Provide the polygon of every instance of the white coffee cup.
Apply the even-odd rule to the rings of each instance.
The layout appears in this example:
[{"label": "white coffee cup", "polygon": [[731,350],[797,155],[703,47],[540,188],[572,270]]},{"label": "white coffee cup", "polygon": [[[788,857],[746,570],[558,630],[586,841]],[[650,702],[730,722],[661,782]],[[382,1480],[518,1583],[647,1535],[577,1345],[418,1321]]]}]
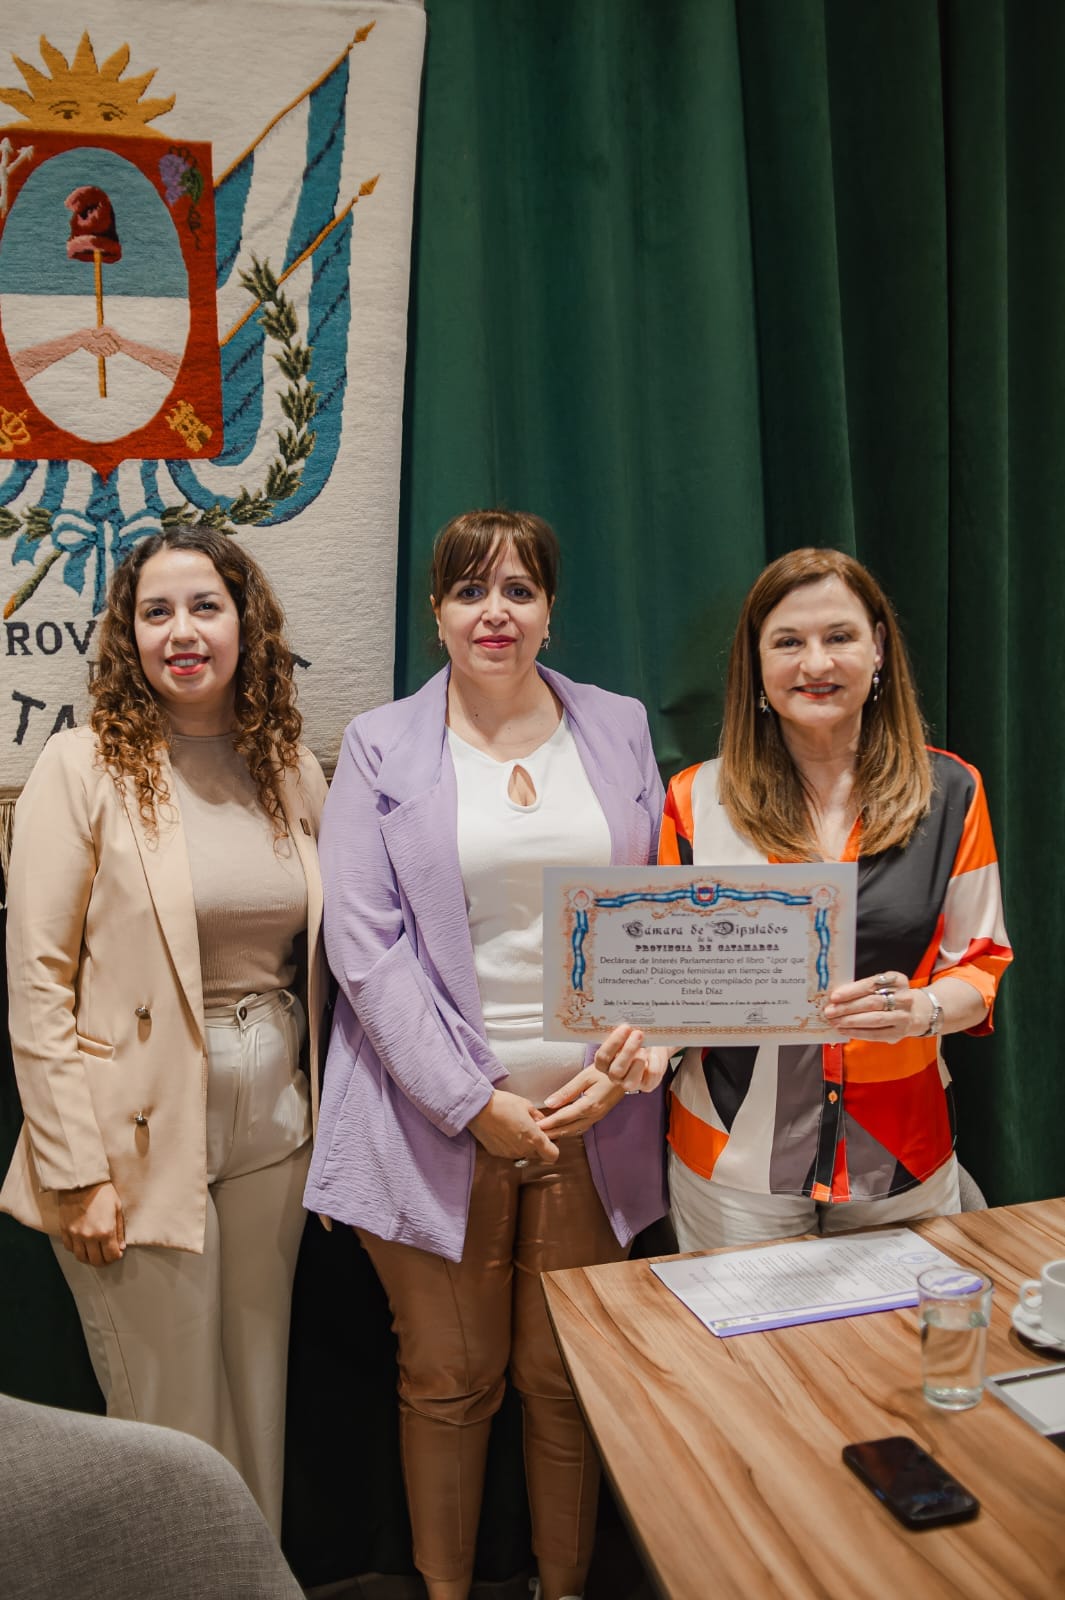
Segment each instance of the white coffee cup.
[{"label": "white coffee cup", "polygon": [[1065,1257],[1048,1263],[1042,1268],[1040,1278],[1025,1280],[1019,1287],[1019,1302],[1022,1310],[1034,1319],[1038,1320],[1043,1333],[1065,1341]]}]

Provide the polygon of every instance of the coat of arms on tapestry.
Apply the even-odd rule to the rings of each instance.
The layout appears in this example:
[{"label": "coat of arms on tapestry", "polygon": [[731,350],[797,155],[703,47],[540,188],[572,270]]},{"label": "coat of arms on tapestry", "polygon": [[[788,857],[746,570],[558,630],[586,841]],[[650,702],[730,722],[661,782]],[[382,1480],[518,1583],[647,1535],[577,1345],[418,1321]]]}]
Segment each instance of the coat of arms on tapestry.
[{"label": "coat of arms on tapestry", "polygon": [[419,0],[255,0],[210,7],[183,0],[148,7],[125,0],[97,0],[90,9],[60,0],[36,15],[49,31],[37,33],[18,10],[0,24],[0,604],[3,608],[0,799],[16,793],[49,734],[80,719],[95,627],[112,570],[137,540],[171,523],[199,517],[249,543],[282,594],[300,666],[309,741],[328,760],[350,715],[390,694],[395,541],[412,193],[424,19]]}]

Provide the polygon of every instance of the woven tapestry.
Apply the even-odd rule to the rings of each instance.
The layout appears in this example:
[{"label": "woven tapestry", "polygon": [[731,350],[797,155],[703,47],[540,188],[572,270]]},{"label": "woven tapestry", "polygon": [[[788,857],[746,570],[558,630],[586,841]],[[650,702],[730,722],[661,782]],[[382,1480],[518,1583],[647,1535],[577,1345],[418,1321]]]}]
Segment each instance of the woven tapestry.
[{"label": "woven tapestry", "polygon": [[209,6],[192,0],[52,0],[47,7],[6,7],[0,26],[0,605],[4,606],[0,700],[0,799],[11,801],[50,734],[85,718],[95,630],[113,568],[138,540],[168,525],[202,516],[246,543],[273,580],[288,615],[307,741],[328,766],[350,716],[391,696],[396,540],[412,199],[424,23],[421,0],[230,0]]}]

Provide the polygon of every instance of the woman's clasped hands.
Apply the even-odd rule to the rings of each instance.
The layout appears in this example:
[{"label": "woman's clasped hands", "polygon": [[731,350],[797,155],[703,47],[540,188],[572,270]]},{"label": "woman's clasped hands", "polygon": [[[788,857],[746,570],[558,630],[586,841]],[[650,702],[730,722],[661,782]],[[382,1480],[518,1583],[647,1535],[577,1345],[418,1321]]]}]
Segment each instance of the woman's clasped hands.
[{"label": "woman's clasped hands", "polygon": [[670,1052],[666,1047],[644,1047],[643,1031],[621,1023],[612,1031],[598,1048],[592,1061],[560,1089],[546,1099],[545,1106],[549,1113],[541,1125],[543,1131],[557,1137],[584,1133],[615,1107],[626,1094],[651,1091],[658,1087],[667,1068]]},{"label": "woman's clasped hands", "polygon": [[623,1023],[614,1029],[598,1048],[593,1060],[558,1090],[546,1098],[543,1111],[522,1096],[497,1089],[485,1107],[469,1122],[469,1130],[490,1154],[516,1160],[539,1160],[551,1165],[558,1158],[558,1149],[553,1139],[582,1134],[599,1122],[628,1094],[656,1090],[665,1073],[671,1052],[667,1047],[644,1047],[642,1031]]},{"label": "woman's clasped hands", "polygon": [[543,1113],[524,1097],[504,1090],[495,1089],[485,1107],[468,1123],[469,1130],[490,1155],[513,1160],[534,1160],[552,1165],[558,1158],[558,1149],[545,1132]]}]

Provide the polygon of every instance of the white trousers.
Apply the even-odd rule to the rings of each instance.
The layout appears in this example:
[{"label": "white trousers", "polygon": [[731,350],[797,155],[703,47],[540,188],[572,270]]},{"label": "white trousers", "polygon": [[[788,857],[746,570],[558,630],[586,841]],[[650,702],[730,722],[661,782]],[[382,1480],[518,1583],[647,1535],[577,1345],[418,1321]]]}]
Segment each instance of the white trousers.
[{"label": "white trousers", "polygon": [[218,1449],[241,1472],[275,1534],[280,1533],[288,1338],[292,1282],[305,1218],[302,1197],[310,1157],[308,1084],[297,1063],[306,1018],[296,998],[283,990],[207,1015],[208,1069],[207,1106],[208,1206],[203,1254],[150,1246],[130,1246],[122,1260],[98,1269],[79,1262],[54,1238],[52,1244],[76,1303],[94,1370],[111,1416],[169,1426],[198,1437]]},{"label": "white trousers", "polygon": [[797,1196],[759,1193],[728,1187],[695,1173],[669,1151],[669,1180],[672,1218],[681,1252],[766,1242],[810,1233],[833,1234],[887,1224],[902,1224],[937,1215],[955,1214],[961,1211],[957,1161],[953,1156],[925,1182],[892,1198],[831,1204]]}]

